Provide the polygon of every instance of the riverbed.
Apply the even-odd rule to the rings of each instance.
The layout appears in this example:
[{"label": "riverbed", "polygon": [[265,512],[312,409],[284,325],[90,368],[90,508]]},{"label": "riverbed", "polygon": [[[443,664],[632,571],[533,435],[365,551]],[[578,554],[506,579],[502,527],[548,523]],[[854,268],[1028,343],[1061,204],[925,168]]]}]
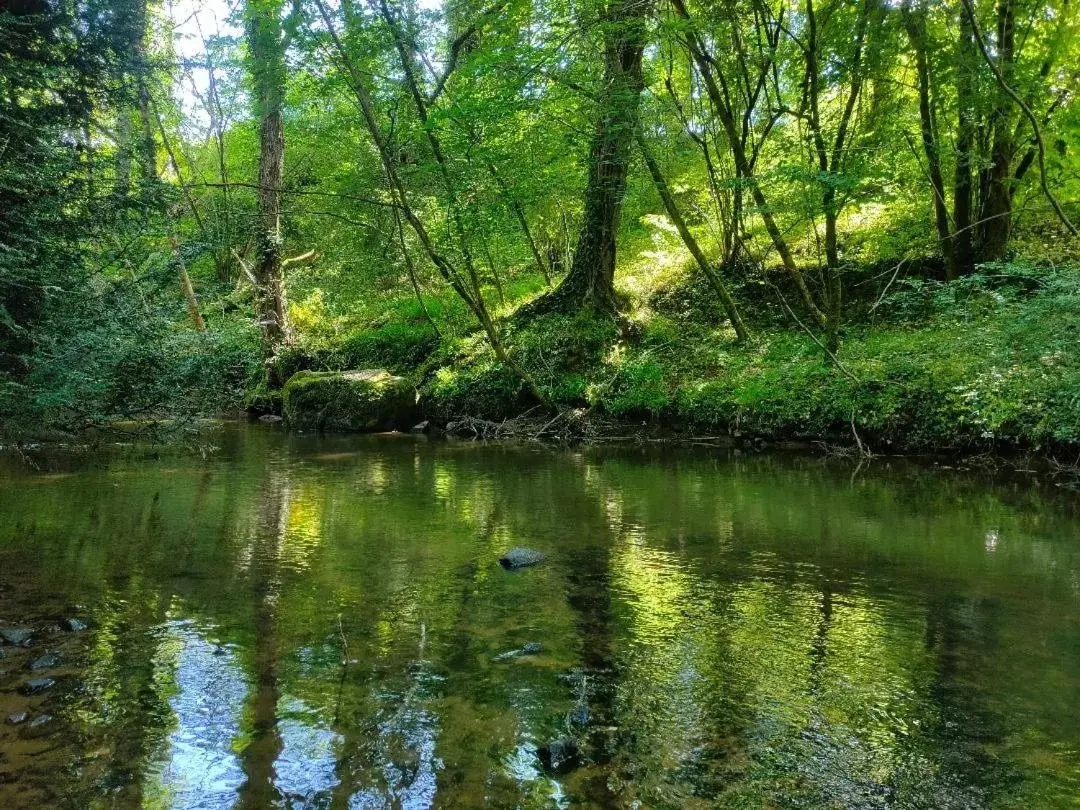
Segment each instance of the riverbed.
[{"label": "riverbed", "polygon": [[[295,808],[585,806],[638,807],[1049,808],[1071,806],[1080,790],[1080,496],[1067,484],[1021,471],[997,476],[880,459],[865,463],[816,457],[690,450],[580,449],[429,441],[421,436],[291,436],[272,427],[231,425],[214,434],[211,454],[37,454],[32,461],[9,459],[0,472],[0,631],[24,631],[0,643],[0,807]],[[512,547],[540,552],[540,563],[508,571],[498,561]]]}]

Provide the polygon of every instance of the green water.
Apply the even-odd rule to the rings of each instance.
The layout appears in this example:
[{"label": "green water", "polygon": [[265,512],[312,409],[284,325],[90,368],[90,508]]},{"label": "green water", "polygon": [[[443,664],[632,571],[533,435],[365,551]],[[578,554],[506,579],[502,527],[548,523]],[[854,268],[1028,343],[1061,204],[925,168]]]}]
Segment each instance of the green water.
[{"label": "green water", "polygon": [[[878,461],[864,468],[819,459],[480,446],[401,437],[296,438],[263,427],[229,427],[212,456],[84,461],[44,458],[36,471],[9,464],[0,475],[0,626],[35,629],[31,647],[0,647],[0,807],[493,807],[1076,807],[1080,790],[1080,523],[1075,492],[1021,473],[1005,480]],[[536,749],[565,736],[579,743],[580,758],[558,774],[543,768]],[[548,556],[538,568],[505,572],[496,561],[511,546],[535,548]],[[39,675],[56,681],[45,693],[27,697],[19,689]],[[61,662],[32,674],[28,662],[54,650]],[[55,627],[68,616],[87,622],[81,633]],[[497,657],[534,641],[537,654]],[[17,711],[29,712],[24,724],[2,722]]]}]

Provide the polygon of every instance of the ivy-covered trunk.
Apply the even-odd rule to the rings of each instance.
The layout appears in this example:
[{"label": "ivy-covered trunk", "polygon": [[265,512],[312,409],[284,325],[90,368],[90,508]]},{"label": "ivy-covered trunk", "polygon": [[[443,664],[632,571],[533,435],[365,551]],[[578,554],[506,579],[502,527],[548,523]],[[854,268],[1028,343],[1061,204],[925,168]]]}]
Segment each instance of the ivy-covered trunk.
[{"label": "ivy-covered trunk", "polygon": [[282,25],[282,5],[280,0],[248,0],[245,10],[245,23],[249,54],[249,67],[260,125],[260,143],[258,189],[258,218],[255,237],[256,249],[254,276],[257,283],[256,308],[263,339],[264,354],[271,357],[281,344],[288,341],[289,333],[281,250],[281,190],[284,177],[285,144],[282,115],[286,74],[285,54],[286,42]]},{"label": "ivy-covered trunk", "polygon": [[621,204],[626,191],[628,167],[643,84],[642,59],[653,9],[652,0],[618,0],[605,10],[605,73],[597,123],[590,153],[588,179],[584,201],[584,219],[569,273],[555,294],[568,301],[577,301],[602,311],[615,311],[614,278],[616,255],[616,242]]}]

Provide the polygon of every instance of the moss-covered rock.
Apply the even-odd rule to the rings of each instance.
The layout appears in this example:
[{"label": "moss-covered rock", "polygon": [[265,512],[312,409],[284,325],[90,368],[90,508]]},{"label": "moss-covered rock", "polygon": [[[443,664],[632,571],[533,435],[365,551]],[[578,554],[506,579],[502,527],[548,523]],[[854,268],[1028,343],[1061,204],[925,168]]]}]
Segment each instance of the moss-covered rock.
[{"label": "moss-covered rock", "polygon": [[311,430],[353,432],[370,432],[409,428],[418,418],[415,389],[409,381],[383,370],[358,370],[338,372],[299,371],[288,380],[283,391],[283,414],[289,427],[295,430]]}]

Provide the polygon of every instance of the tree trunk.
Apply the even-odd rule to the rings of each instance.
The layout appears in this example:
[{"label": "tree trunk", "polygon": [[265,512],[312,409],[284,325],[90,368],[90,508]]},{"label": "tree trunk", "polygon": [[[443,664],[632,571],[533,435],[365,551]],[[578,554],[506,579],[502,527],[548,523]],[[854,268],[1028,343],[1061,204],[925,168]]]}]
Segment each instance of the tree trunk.
[{"label": "tree trunk", "polygon": [[921,136],[928,167],[927,172],[931,187],[935,225],[946,261],[946,267],[951,268],[950,253],[951,249],[950,228],[945,198],[945,191],[937,139],[937,129],[930,96],[930,78],[926,37],[925,7],[920,4],[918,11],[912,11],[910,2],[906,2],[903,11],[905,24],[910,42],[915,53],[918,87]]},{"label": "tree trunk", "polygon": [[857,19],[854,34],[854,48],[849,67],[851,77],[848,95],[830,150],[827,151],[820,117],[820,78],[818,52],[817,19],[812,0],[806,0],[807,34],[806,73],[811,128],[820,174],[824,182],[822,198],[825,227],[825,249],[826,257],[825,290],[827,325],[827,350],[834,355],[839,349],[839,331],[842,314],[842,269],[839,258],[837,225],[842,203],[833,180],[841,173],[848,144],[852,115],[862,89],[862,58],[871,9],[871,0],[864,1]]},{"label": "tree trunk", "polygon": [[[993,115],[993,136],[987,193],[980,217],[980,261],[992,261],[1004,258],[1011,231],[1012,207],[1012,177],[1011,166],[1015,151],[1011,110],[1012,103],[1005,92],[999,89],[997,102]],[[1015,54],[1014,16],[1011,0],[998,0],[997,53],[998,67],[1005,81],[1009,82],[1012,74]]]},{"label": "tree trunk", "polygon": [[616,0],[607,11],[605,30],[605,72],[598,119],[589,158],[588,180],[584,198],[584,219],[569,272],[554,294],[562,300],[578,302],[601,311],[613,312],[617,309],[614,285],[617,235],[621,205],[626,190],[628,167],[641,93],[644,86],[642,64],[653,0]]},{"label": "tree trunk", "polygon": [[263,338],[263,353],[270,358],[280,345],[289,341],[285,288],[282,269],[281,194],[284,172],[285,145],[282,116],[286,75],[285,55],[286,45],[282,28],[280,0],[248,0],[245,9],[245,22],[251,72],[255,87],[255,102],[260,121],[260,148],[258,190],[258,221],[255,238],[256,250],[254,273],[258,286],[256,293],[257,314]]},{"label": "tree trunk", "polygon": [[205,331],[206,326],[198,305],[198,301],[180,249],[180,245],[175,235],[170,234],[169,241],[178,270],[182,290],[188,309],[189,314],[197,331]]},{"label": "tree trunk", "polygon": [[974,74],[977,56],[975,49],[973,29],[969,17],[961,13],[956,82],[958,115],[954,183],[953,217],[954,223],[951,256],[951,278],[971,273],[974,268],[974,258],[972,208],[973,187],[972,180],[972,158],[975,136],[975,105]]}]

